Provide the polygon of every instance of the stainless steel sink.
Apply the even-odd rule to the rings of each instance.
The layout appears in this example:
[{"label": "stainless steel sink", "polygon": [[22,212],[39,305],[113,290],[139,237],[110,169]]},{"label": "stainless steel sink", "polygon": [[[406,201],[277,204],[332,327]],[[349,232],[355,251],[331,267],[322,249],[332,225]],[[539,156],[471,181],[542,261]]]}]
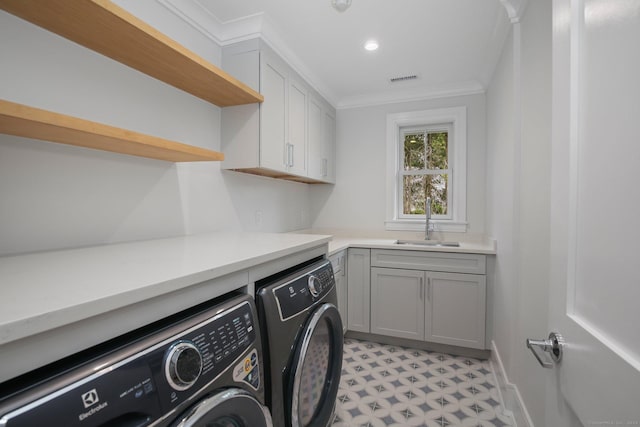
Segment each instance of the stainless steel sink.
[{"label": "stainless steel sink", "polygon": [[426,240],[396,240],[393,244],[404,245],[415,245],[424,246],[457,247],[461,246],[459,242],[446,241]]}]

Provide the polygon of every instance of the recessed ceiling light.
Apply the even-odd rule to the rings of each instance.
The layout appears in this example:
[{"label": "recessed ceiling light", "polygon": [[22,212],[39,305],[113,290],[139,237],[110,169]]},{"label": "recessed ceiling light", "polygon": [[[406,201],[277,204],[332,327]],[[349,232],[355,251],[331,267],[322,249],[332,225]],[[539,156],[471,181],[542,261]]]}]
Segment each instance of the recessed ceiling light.
[{"label": "recessed ceiling light", "polygon": [[378,49],[379,47],[379,45],[377,41],[373,40],[370,40],[365,43],[364,48],[369,51],[374,51]]},{"label": "recessed ceiling light", "polygon": [[342,12],[343,12],[350,7],[352,0],[332,0],[332,5],[337,11]]}]

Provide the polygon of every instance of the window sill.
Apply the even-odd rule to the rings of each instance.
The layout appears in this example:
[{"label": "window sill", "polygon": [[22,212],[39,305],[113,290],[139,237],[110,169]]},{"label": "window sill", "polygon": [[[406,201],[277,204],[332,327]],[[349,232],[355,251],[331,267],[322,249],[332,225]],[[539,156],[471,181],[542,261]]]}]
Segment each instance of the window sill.
[{"label": "window sill", "polygon": [[[388,221],[385,221],[385,229],[389,231],[423,231],[425,227],[424,221],[420,220],[392,220]],[[447,220],[433,220],[429,222],[433,227],[432,231],[437,232],[456,232],[463,233],[467,231],[468,222],[459,222]]]}]

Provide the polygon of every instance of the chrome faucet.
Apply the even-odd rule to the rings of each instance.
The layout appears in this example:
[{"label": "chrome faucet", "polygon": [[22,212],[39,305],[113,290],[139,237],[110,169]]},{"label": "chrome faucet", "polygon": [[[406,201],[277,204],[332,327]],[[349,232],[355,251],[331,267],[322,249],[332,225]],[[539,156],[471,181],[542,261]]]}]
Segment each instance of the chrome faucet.
[{"label": "chrome faucet", "polygon": [[425,204],[425,240],[429,240],[430,238],[430,230],[431,208],[431,198],[427,196]]}]

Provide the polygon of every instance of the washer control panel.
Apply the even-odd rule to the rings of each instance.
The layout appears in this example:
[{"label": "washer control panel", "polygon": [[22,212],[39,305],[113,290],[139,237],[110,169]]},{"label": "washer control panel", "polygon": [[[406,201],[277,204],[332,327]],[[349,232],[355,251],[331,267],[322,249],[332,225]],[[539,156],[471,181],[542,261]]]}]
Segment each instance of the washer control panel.
[{"label": "washer control panel", "polygon": [[332,267],[330,262],[326,261],[320,266],[305,274],[298,276],[293,280],[287,281],[273,290],[280,312],[280,316],[283,321],[288,319],[309,308],[318,300],[325,296],[335,285],[335,280]]},{"label": "washer control panel", "polygon": [[258,351],[255,349],[236,365],[233,372],[233,379],[237,382],[244,382],[256,390],[260,387],[260,374],[258,360]]},{"label": "washer control panel", "polygon": [[0,402],[0,427],[29,427],[43,425],[74,427],[79,426],[127,425],[144,426],[152,424],[202,390],[211,391],[206,387],[221,387],[214,380],[226,386],[243,384],[256,390],[260,387],[259,354],[259,338],[255,329],[255,308],[250,296],[240,296],[218,306],[199,312],[143,338],[65,374],[49,380],[43,385],[26,390],[8,402]]},{"label": "washer control panel", "polygon": [[200,351],[193,342],[186,341],[180,341],[172,346],[168,352],[165,363],[165,370],[166,378],[173,389],[180,390],[185,390],[191,387],[199,377],[202,371],[203,365],[202,355]]},{"label": "washer control panel", "polygon": [[163,372],[156,372],[156,378],[160,398],[163,408],[169,409],[180,403],[194,392],[190,389],[197,390],[205,386],[214,379],[253,344],[256,338],[253,316],[249,304],[245,304],[221,316],[217,316],[211,321],[199,327],[193,328],[185,333],[177,339],[168,347],[160,350],[153,356],[157,359],[162,358],[164,368]]}]

